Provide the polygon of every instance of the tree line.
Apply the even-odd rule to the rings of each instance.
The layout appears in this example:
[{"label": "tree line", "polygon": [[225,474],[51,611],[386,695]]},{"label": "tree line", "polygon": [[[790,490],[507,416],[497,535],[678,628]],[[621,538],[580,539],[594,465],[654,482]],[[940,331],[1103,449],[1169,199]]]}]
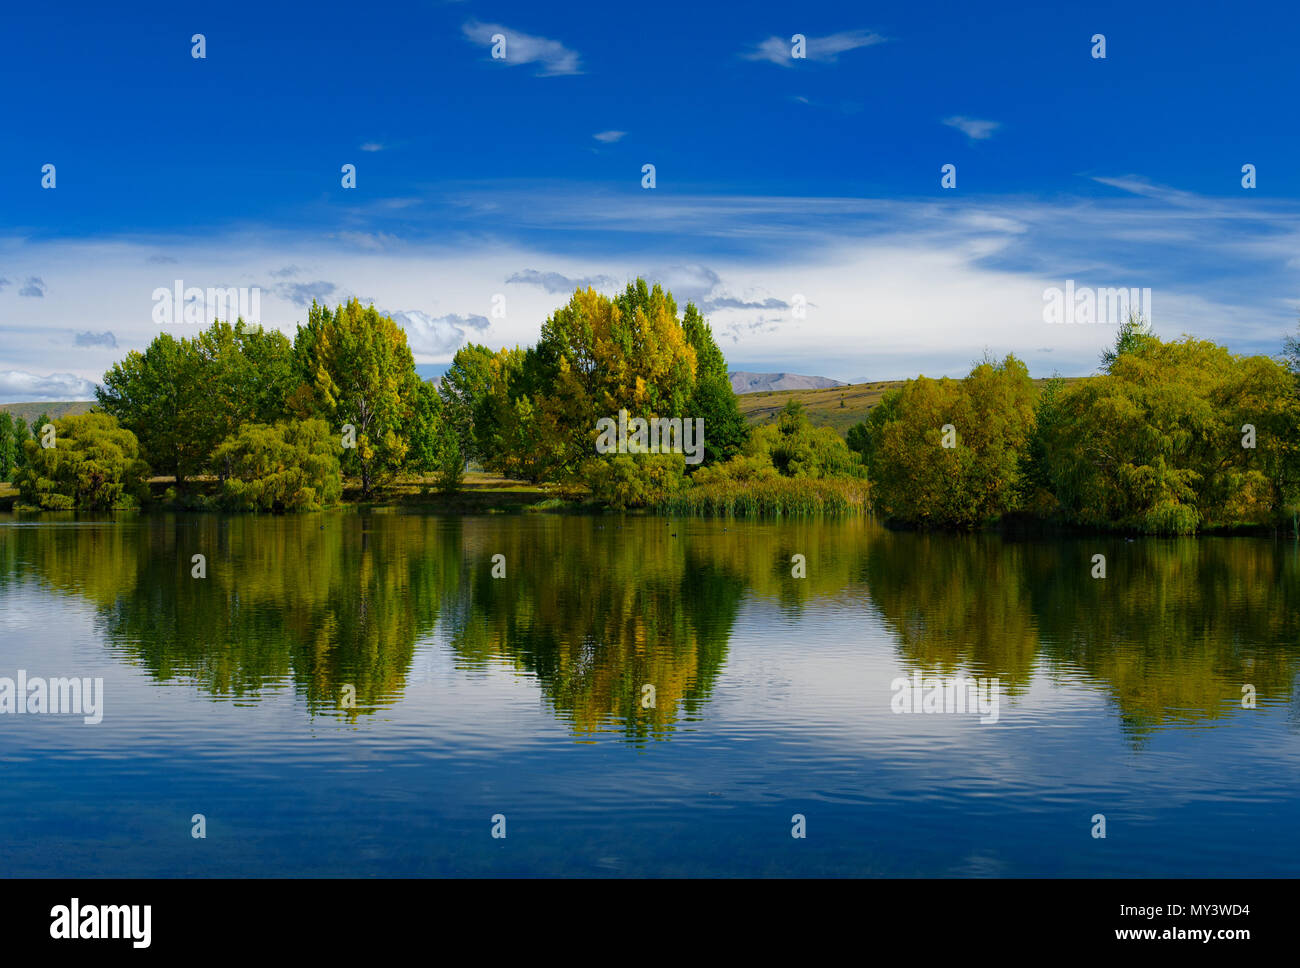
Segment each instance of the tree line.
[{"label": "tree line", "polygon": [[[862,462],[832,430],[813,430],[796,407],[778,425],[751,433],[739,410],[722,353],[699,309],[689,303],[680,315],[672,294],[639,278],[614,297],[580,289],[546,320],[536,346],[491,349],[471,343],[458,351],[439,386],[420,380],[403,330],[390,318],[354,299],[333,309],[314,303],[292,337],[243,322],[217,322],[190,338],[160,333],[143,352],[132,351],[104,374],[92,413],[57,420],[54,448],[27,440],[15,479],[24,505],[46,509],[135,507],[150,500],[149,475],[173,477],[169,498],[182,506],[261,510],[317,509],[340,501],[345,480],[355,481],[363,500],[373,499],[399,476],[434,474],[445,492],[457,489],[468,462],[513,479],[556,484],[616,508],[652,505],[693,486],[759,478],[862,477]],[[682,453],[596,453],[597,424],[623,410],[637,416],[704,420],[703,460],[689,468]]]},{"label": "tree line", "polygon": [[1160,534],[1188,534],[1206,530],[1294,526],[1300,489],[1300,341],[1288,338],[1281,358],[1235,355],[1221,345],[1187,336],[1162,341],[1139,316],[1130,316],[1102,360],[1101,375],[1070,383],[1054,378],[1039,392],[1019,359],[983,360],[962,380],[917,378],[886,395],[865,421],[849,429],[848,443],[867,463],[876,510],[896,522],[925,527],[973,528],[1020,515],[1085,528]]}]

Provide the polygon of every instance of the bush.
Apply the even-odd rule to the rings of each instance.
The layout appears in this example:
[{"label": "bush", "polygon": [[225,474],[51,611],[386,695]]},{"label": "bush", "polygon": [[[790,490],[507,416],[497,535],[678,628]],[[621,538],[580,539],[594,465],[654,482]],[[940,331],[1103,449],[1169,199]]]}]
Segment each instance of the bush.
[{"label": "bush", "polygon": [[756,428],[744,450],[745,456],[765,460],[782,476],[803,478],[850,477],[865,476],[865,469],[860,458],[833,429],[825,427],[813,429],[801,404],[792,399],[786,403],[775,424]]},{"label": "bush", "polygon": [[337,445],[324,420],[312,419],[303,421],[288,421],[275,424],[245,424],[218,447],[215,456],[216,465],[229,468],[229,475],[222,483],[219,502],[222,507],[234,510],[309,511],[337,503],[342,496],[342,479]]},{"label": "bush", "polygon": [[605,458],[596,458],[585,462],[582,468],[582,476],[588,484],[592,496],[615,510],[623,510],[627,508],[652,506],[681,490],[684,485],[685,459],[682,454],[620,454]]},{"label": "bush", "polygon": [[47,449],[37,440],[24,441],[25,464],[14,477],[23,504],[44,510],[103,510],[135,507],[147,497],[148,466],[139,456],[139,445],[135,435],[120,426],[112,416],[98,411],[54,420],[55,446]]}]

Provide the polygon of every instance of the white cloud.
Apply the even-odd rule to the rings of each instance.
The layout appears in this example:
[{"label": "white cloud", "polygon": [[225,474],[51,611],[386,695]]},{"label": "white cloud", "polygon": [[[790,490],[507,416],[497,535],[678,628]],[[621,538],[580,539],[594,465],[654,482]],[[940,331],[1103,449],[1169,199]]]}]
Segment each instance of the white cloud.
[{"label": "white cloud", "polygon": [[481,332],[488,330],[489,320],[484,316],[450,314],[435,318],[421,311],[408,311],[390,312],[379,310],[382,314],[391,316],[406,332],[409,347],[418,362],[429,362],[428,357],[446,357],[454,353],[465,340],[467,330],[472,329]]},{"label": "white cloud", "polygon": [[366,152],[378,152],[384,150],[384,144],[377,142],[367,142],[360,145],[360,150]]},{"label": "white cloud", "polygon": [[943,119],[942,124],[958,129],[969,138],[973,140],[985,140],[991,137],[992,133],[1000,126],[999,122],[987,120],[980,120],[968,118],[961,116],[955,116]]},{"label": "white cloud", "polygon": [[[835,63],[841,53],[885,42],[888,39],[874,32],[863,30],[841,32],[821,37],[806,36],[804,47],[805,60]],[[793,66],[798,61],[793,56],[793,42],[785,37],[771,36],[740,56],[746,59],[767,62],[788,67]]]},{"label": "white cloud", "polygon": [[[265,284],[274,266],[279,277],[262,294],[261,319],[289,334],[305,316],[302,286],[332,286],[316,294],[334,303],[354,293],[372,296],[377,306],[422,307],[399,314],[420,362],[445,362],[462,342],[489,333],[493,347],[535,343],[542,324],[581,285],[613,294],[639,275],[664,284],[682,306],[692,300],[705,311],[729,357],[768,368],[840,378],[961,374],[984,349],[1021,355],[1036,375],[1091,373],[1112,326],[1050,326],[1042,321],[1043,292],[1072,278],[1078,287],[1151,287],[1156,332],[1220,340],[1237,352],[1272,353],[1295,327],[1294,283],[1300,240],[1300,203],[1264,198],[1206,199],[1136,179],[1098,179],[1130,190],[1121,196],[1081,177],[1090,194],[1044,201],[1017,197],[969,199],[960,209],[932,199],[684,195],[659,198],[656,205],[587,186],[493,184],[477,191],[459,188],[427,206],[437,234],[386,236],[384,222],[355,222],[358,231],[334,235],[259,227],[202,236],[93,240],[0,238],[0,262],[15,283],[54,265],[61,274],[45,299],[19,299],[14,286],[0,293],[0,367],[29,374],[71,371],[72,378],[92,382],[130,349],[143,349],[161,328],[151,321],[152,290],[181,278],[192,286]],[[118,345],[71,346],[75,334],[87,329],[86,306],[95,306],[95,331],[111,331]],[[157,250],[174,254],[179,267],[151,265],[146,257]],[[456,232],[456,224],[492,223],[493,233]],[[805,297],[807,316],[795,317],[795,294]],[[85,399],[84,390],[45,397]],[[492,315],[498,294],[506,315]]]},{"label": "white cloud", "polygon": [[55,373],[44,376],[22,371],[0,371],[0,403],[79,400],[94,399],[94,385],[89,381],[67,373]]},{"label": "white cloud", "polygon": [[627,132],[614,130],[610,130],[597,133],[593,135],[594,139],[604,143],[613,143],[619,141],[625,136]]},{"label": "white cloud", "polygon": [[493,46],[493,36],[499,34],[505,37],[504,58],[494,61],[509,66],[516,66],[533,63],[540,65],[537,75],[543,77],[582,74],[578,54],[564,46],[561,42],[512,30],[501,25],[469,21],[463,25],[462,30],[467,39],[489,49]]}]

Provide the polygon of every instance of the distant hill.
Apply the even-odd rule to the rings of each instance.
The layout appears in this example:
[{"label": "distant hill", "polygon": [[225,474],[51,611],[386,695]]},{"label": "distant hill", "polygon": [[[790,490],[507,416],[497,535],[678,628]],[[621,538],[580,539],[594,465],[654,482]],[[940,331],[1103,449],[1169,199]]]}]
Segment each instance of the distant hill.
[{"label": "distant hill", "polygon": [[61,402],[36,402],[0,404],[0,411],[8,411],[15,419],[21,418],[30,426],[41,414],[45,414],[51,419],[80,414],[87,412],[96,405],[96,401],[65,401]]},{"label": "distant hill", "polygon": [[734,393],[744,394],[773,391],[819,389],[845,386],[846,384],[829,378],[786,373],[758,373],[743,371],[737,371],[729,373]]},{"label": "distant hill", "polygon": [[[876,406],[888,391],[903,386],[905,381],[896,380],[846,384],[820,389],[782,390],[746,393],[738,398],[739,410],[751,426],[774,422],[780,410],[792,398],[803,404],[810,423],[814,427],[829,426],[842,435],[846,434],[849,427],[865,419],[869,411]],[[1041,389],[1048,380],[1038,379],[1033,382]],[[1067,386],[1077,381],[1084,378],[1065,378]]]}]

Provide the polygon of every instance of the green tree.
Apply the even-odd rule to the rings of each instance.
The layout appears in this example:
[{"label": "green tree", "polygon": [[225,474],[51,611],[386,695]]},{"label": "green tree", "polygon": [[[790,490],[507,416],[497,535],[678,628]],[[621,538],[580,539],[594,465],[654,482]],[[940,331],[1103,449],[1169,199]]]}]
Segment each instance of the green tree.
[{"label": "green tree", "polygon": [[337,503],[343,491],[337,440],[324,420],[311,419],[304,421],[283,421],[274,425],[246,423],[220,445],[215,455],[216,460],[230,469],[222,483],[220,502],[227,509],[265,511],[311,511]]},{"label": "green tree", "polygon": [[855,438],[866,454],[877,506],[889,518],[923,526],[970,528],[1018,508],[1021,492],[1021,460],[1033,426],[1035,389],[1024,364],[1010,354],[1002,362],[982,361],[962,380],[916,378],[881,400]]},{"label": "green tree", "polygon": [[11,482],[15,468],[18,446],[15,435],[15,429],[12,416],[8,411],[0,411],[0,481]]},{"label": "green tree", "polygon": [[422,473],[431,473],[440,466],[441,442],[444,424],[441,400],[438,389],[433,383],[422,381],[417,388],[412,427],[410,435],[410,444],[407,454],[407,469]]},{"label": "green tree", "polygon": [[686,410],[687,417],[704,419],[704,438],[705,464],[727,460],[741,452],[749,436],[749,428],[739,409],[737,397],[732,386],[725,360],[713,337],[711,329],[693,304],[687,304],[682,324],[687,340],[695,351],[697,361],[694,386]]},{"label": "green tree", "polygon": [[1054,492],[1069,517],[1083,525],[1183,535],[1204,528],[1276,522],[1286,504],[1295,502],[1297,398],[1295,381],[1282,365],[1265,357],[1240,357],[1213,343],[1188,337],[1168,343],[1151,336],[1136,348],[1117,357],[1108,374],[1079,383],[1061,396],[1058,422],[1046,439],[1047,459]]},{"label": "green tree", "polygon": [[18,417],[14,419],[13,428],[14,457],[13,468],[14,474],[26,464],[26,455],[23,443],[31,438],[31,434],[24,418]]},{"label": "green tree", "polygon": [[119,426],[113,417],[105,413],[91,412],[54,421],[55,433],[54,447],[44,448],[38,440],[24,441],[26,461],[15,480],[23,504],[46,510],[86,509],[93,510],[134,507],[147,497],[147,465],[139,456],[139,443],[131,432]]},{"label": "green tree", "polygon": [[301,416],[321,416],[339,434],[345,424],[351,424],[356,430],[356,447],[346,449],[344,468],[359,474],[366,498],[403,465],[409,445],[409,425],[414,415],[420,383],[404,331],[391,319],[354,299],[332,311],[313,302],[306,325],[299,328],[294,349],[303,382],[291,397],[291,407]]},{"label": "green tree", "polygon": [[[194,338],[197,357],[197,377],[205,389],[206,404],[194,420],[203,440],[213,448],[233,434],[245,423],[272,423],[285,418],[287,397],[297,383],[291,343],[281,332],[247,324],[241,318],[233,325],[219,320]],[[213,469],[224,478],[230,470],[222,461],[213,461]]]},{"label": "green tree", "polygon": [[1116,362],[1122,355],[1136,351],[1147,345],[1154,337],[1148,321],[1136,310],[1130,310],[1129,315],[1119,327],[1114,346],[1104,351],[1101,358],[1102,369],[1107,373],[1111,372]]},{"label": "green tree", "polygon": [[761,427],[752,433],[745,452],[747,458],[765,458],[782,476],[801,478],[860,477],[865,475],[865,469],[860,458],[835,431],[828,427],[812,428],[802,404],[791,397],[782,409],[775,424]]},{"label": "green tree", "polygon": [[466,344],[457,351],[448,370],[443,376],[439,389],[444,419],[457,438],[459,451],[465,460],[484,461],[488,456],[480,443],[490,441],[494,429],[486,424],[487,403],[491,385],[493,352],[483,345]]},{"label": "green tree", "polygon": [[143,453],[151,466],[174,476],[178,489],[185,490],[188,479],[202,471],[218,441],[206,409],[212,403],[201,378],[202,363],[197,344],[189,339],[176,340],[170,333],[162,333],[153,340],[143,353],[134,350],[108,370],[96,392],[99,405],[138,438]]}]

